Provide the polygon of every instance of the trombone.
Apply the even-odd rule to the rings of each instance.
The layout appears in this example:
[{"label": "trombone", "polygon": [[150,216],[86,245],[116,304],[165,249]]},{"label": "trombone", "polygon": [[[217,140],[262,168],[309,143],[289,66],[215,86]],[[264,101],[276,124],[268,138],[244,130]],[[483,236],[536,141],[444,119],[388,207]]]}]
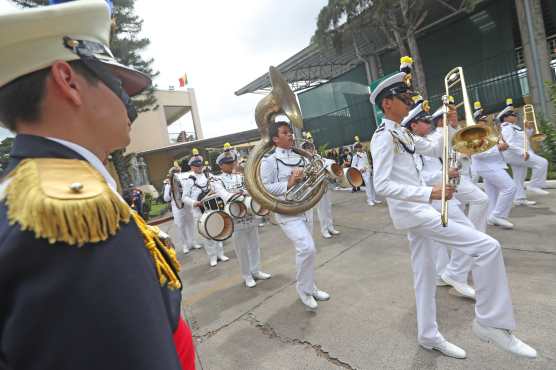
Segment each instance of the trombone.
[{"label": "trombone", "polygon": [[[447,226],[448,222],[448,212],[447,187],[450,183],[449,174],[449,165],[454,162],[456,151],[465,155],[470,155],[486,151],[498,143],[498,136],[491,127],[480,124],[476,124],[472,114],[470,103],[462,67],[457,67],[448,72],[444,79],[445,89],[445,95],[443,98],[443,144],[442,165],[441,212],[441,222],[443,226]],[[450,107],[454,105],[449,101],[450,91],[458,84],[461,88],[463,101],[458,104],[454,104],[456,108],[463,105],[465,116],[465,123],[464,127],[456,131],[450,144],[449,140],[448,115]],[[457,185],[457,180],[450,184],[450,185]],[[449,148],[452,143],[453,148]],[[449,154],[451,149],[452,155]]]},{"label": "trombone", "polygon": [[[529,139],[534,142],[541,142],[546,139],[546,135],[540,132],[537,125],[534,107],[532,104],[526,104],[523,108],[523,120],[524,142],[524,155],[528,153],[529,143]],[[528,123],[533,125],[534,133],[529,137],[527,134],[527,127],[526,127]]]}]

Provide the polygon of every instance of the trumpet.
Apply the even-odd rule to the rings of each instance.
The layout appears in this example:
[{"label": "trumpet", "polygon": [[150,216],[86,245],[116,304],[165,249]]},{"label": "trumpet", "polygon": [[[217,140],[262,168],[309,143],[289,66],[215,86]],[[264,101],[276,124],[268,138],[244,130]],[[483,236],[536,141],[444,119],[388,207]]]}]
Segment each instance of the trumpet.
[{"label": "trumpet", "polygon": [[[468,93],[462,67],[457,67],[448,72],[444,79],[445,93],[443,100],[443,144],[442,163],[441,222],[443,226],[447,226],[448,222],[448,210],[447,185],[458,185],[455,183],[450,183],[449,174],[449,167],[451,163],[457,162],[456,153],[451,154],[451,150],[466,155],[470,155],[486,151],[498,143],[499,138],[491,127],[480,124],[476,124],[472,114]],[[465,126],[457,131],[454,135],[451,144],[449,139],[448,118],[448,112],[453,103],[449,101],[450,90],[458,85],[461,87],[463,101],[459,104],[455,104],[456,107],[463,106],[465,114]],[[449,147],[452,143],[453,148]]]}]

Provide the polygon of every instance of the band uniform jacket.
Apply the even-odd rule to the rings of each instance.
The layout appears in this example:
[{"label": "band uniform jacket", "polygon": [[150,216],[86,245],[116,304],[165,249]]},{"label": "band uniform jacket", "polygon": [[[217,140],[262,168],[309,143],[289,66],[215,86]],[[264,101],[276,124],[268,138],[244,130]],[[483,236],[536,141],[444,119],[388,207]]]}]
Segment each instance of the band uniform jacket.
[{"label": "band uniform jacket", "polygon": [[[515,124],[512,124],[508,122],[504,122],[501,126],[501,134],[504,139],[504,141],[508,144],[509,148],[505,151],[503,153],[504,158],[509,157],[517,158],[519,160],[523,158],[524,150],[524,136],[526,133],[522,128]],[[527,141],[529,138],[527,135]],[[531,145],[528,146],[530,149]]]},{"label": "band uniform jacket", "polygon": [[[154,264],[137,224],[132,219],[127,223],[121,223],[117,232],[104,241],[76,246],[57,241],[51,244],[45,238],[37,239],[32,231],[23,231],[18,223],[10,224],[7,217],[8,207],[3,199],[0,203],[0,370],[91,370],[132,369],[136,370],[181,369],[172,336],[178,324],[181,292],[170,293],[159,282]],[[6,174],[12,171],[23,160],[29,158],[50,158],[84,160],[78,153],[52,140],[32,135],[18,135],[15,140]]]},{"label": "band uniform jacket", "polygon": [[207,176],[203,173],[198,174],[191,172],[189,177],[184,180],[183,185],[183,189],[182,200],[187,206],[192,208],[194,217],[197,218],[201,216],[202,212],[200,208],[194,206],[195,201],[200,201],[200,198],[205,191],[207,195],[211,185]]},{"label": "band uniform jacket", "polygon": [[360,152],[354,152],[351,163],[351,167],[353,167],[357,169],[363,173],[363,172],[367,172],[372,175],[372,170],[366,153],[364,152],[358,153]]},{"label": "band uniform jacket", "polygon": [[382,123],[374,133],[371,143],[371,150],[374,167],[374,186],[379,195],[386,197],[390,214],[395,227],[399,229],[405,229],[417,226],[437,216],[438,212],[429,204],[432,187],[425,184],[421,175],[422,167],[419,154],[438,158],[442,152],[442,136],[433,136],[434,142],[414,135],[405,128],[388,119],[383,119]]},{"label": "band uniform jacket", "polygon": [[[305,167],[305,158],[296,153],[290,149],[284,149],[276,147],[274,152],[263,160],[261,164],[261,173],[262,181],[268,191],[279,199],[284,200],[287,189],[288,179],[291,174],[293,169],[297,167]],[[307,221],[311,220],[310,211],[312,214],[312,209],[303,213],[294,215],[284,215],[276,213],[275,216],[278,223],[284,223],[292,220],[301,219]]]},{"label": "band uniform jacket", "polygon": [[[242,190],[244,194],[247,194],[243,179],[243,175],[238,173],[233,173],[229,174],[224,172],[216,177],[219,181],[215,181],[214,185],[215,192],[227,203],[232,196]],[[256,226],[256,220],[249,210],[244,217],[238,218],[234,218],[234,225],[237,230]]]}]

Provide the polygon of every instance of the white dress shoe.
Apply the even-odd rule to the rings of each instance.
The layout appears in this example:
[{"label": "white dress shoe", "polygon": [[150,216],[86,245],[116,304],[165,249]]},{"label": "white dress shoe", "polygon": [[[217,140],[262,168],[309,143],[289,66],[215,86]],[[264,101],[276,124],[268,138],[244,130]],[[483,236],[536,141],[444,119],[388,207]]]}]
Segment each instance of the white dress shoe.
[{"label": "white dress shoe", "polygon": [[384,202],[376,200],[373,202],[376,204],[381,204]]},{"label": "white dress shoe", "polygon": [[472,329],[474,334],[478,336],[482,341],[496,344],[500,348],[517,355],[532,358],[537,358],[537,351],[513,335],[509,330],[487,327],[480,324],[474,319]]},{"label": "white dress shoe", "polygon": [[213,267],[217,265],[217,257],[210,257],[209,260],[209,264],[212,268]]},{"label": "white dress shoe", "polygon": [[254,279],[252,278],[247,278],[246,280],[245,278],[245,283],[246,287],[251,288],[256,286],[256,283]]},{"label": "white dress shoe", "polygon": [[331,228],[328,230],[330,234],[334,235],[338,235],[342,233],[341,232],[333,228]]},{"label": "white dress shoe", "polygon": [[527,191],[528,191],[535,194],[540,195],[546,195],[550,194],[549,192],[540,188],[536,187],[527,186]]},{"label": "white dress shoe", "polygon": [[311,295],[300,293],[299,296],[300,299],[303,304],[310,309],[314,309],[318,308],[318,304],[312,295]]},{"label": "white dress shoe", "polygon": [[332,235],[330,233],[326,232],[327,233],[322,233],[323,238],[328,239],[332,238]]},{"label": "white dress shoe", "polygon": [[272,275],[271,274],[260,271],[258,271],[253,273],[252,274],[253,278],[257,280],[265,280],[270,279]]},{"label": "white dress shoe", "polygon": [[522,206],[520,205],[527,206],[532,206],[538,204],[534,201],[530,201],[526,199],[518,199],[513,202],[515,204],[513,205]]},{"label": "white dress shoe", "polygon": [[318,301],[326,301],[330,299],[330,294],[329,294],[326,292],[315,288],[313,291],[312,296]]},{"label": "white dress shoe", "polygon": [[182,247],[182,251],[185,255],[186,254],[190,252],[189,248],[185,245]]},{"label": "white dress shoe", "polygon": [[438,287],[445,286],[449,286],[449,284],[444,281],[441,277],[437,277],[436,280],[436,286]]},{"label": "white dress shoe", "polygon": [[201,249],[202,247],[202,245],[200,244],[195,244],[194,246],[193,244],[193,249]]},{"label": "white dress shoe", "polygon": [[493,216],[489,216],[487,220],[487,224],[492,225],[499,226],[506,229],[512,229],[515,227],[512,223],[505,219]]},{"label": "white dress shoe", "polygon": [[218,259],[219,260],[223,262],[228,261],[229,259],[228,257],[223,254],[217,257]]},{"label": "white dress shoe", "polygon": [[442,275],[442,280],[443,280],[448,284],[454,288],[458,293],[467,298],[474,299],[476,298],[475,290],[469,285],[468,284],[455,281],[445,274]]},{"label": "white dress shoe", "polygon": [[375,203],[373,202],[367,202],[368,206],[372,206],[371,207],[375,206]]},{"label": "white dress shoe", "polygon": [[449,357],[457,358],[458,359],[462,359],[466,358],[466,351],[461,348],[447,341],[443,341],[442,343],[429,347],[422,345],[421,346],[429,350],[436,350]]}]

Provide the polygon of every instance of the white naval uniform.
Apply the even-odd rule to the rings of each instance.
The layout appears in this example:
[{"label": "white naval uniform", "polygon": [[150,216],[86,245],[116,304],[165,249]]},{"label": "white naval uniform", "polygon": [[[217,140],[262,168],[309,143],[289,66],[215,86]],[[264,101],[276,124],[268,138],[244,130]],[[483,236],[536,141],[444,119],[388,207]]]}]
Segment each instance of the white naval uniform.
[{"label": "white naval uniform", "polygon": [[[191,178],[184,179],[182,201],[188,206],[192,208],[194,228],[195,228],[195,234],[193,243],[196,245],[199,244],[203,245],[209,258],[223,256],[223,243],[208,239],[207,239],[200,234],[197,227],[198,221],[202,214],[201,210],[197,207],[194,207],[194,203],[198,200],[199,195],[202,193],[202,189],[209,185],[208,180],[204,173],[198,174],[191,172],[190,176],[195,177],[195,182]],[[193,185],[196,183],[198,186]]]},{"label": "white naval uniform", "polygon": [[485,191],[488,197],[488,208],[487,212],[488,216],[494,216],[500,218],[507,219],[510,213],[512,207],[516,189],[512,179],[506,171],[507,165],[502,154],[497,145],[482,153],[475,154],[471,156],[471,169],[483,178]]},{"label": "white naval uniform", "polygon": [[[190,249],[193,245],[193,228],[191,227],[193,224],[193,217],[191,209],[188,205],[184,204],[180,210],[176,204],[172,193],[170,184],[165,184],[164,189],[163,198],[165,202],[171,202],[171,206],[174,222],[181,238],[183,240],[183,244],[186,249]],[[184,174],[179,173],[178,179],[183,183]]]},{"label": "white naval uniform", "polygon": [[[460,171],[459,169],[460,177],[459,183],[457,186],[457,192],[454,193],[454,198],[459,201],[462,208],[468,205],[469,207],[467,218],[472,222],[476,229],[482,232],[486,232],[487,227],[488,209],[488,196],[476,185],[472,179],[472,170],[471,172],[472,160],[470,157],[457,153],[458,162],[461,166]],[[436,128],[436,135],[442,135],[442,128]]]},{"label": "white naval uniform", "polygon": [[442,146],[441,135],[433,143],[423,138],[411,136],[406,129],[393,121],[385,119],[373,136],[371,144],[374,166],[374,184],[378,194],[386,197],[391,217],[396,228],[407,230],[410,243],[417,311],[418,333],[418,342],[427,347],[435,346],[444,341],[436,322],[436,306],[435,299],[436,285],[434,260],[437,244],[444,244],[471,256],[473,263],[472,268],[476,289],[476,299],[475,312],[477,321],[484,326],[513,330],[515,326],[513,311],[500,244],[493,238],[469,226],[456,222],[449,222],[445,228],[441,225],[439,212],[435,210],[429,202],[432,188],[423,184],[417,158],[402,147],[401,140],[411,151],[413,142],[415,153],[437,157],[441,154]]},{"label": "white naval uniform", "polygon": [[536,154],[530,149],[528,150],[529,158],[526,162],[523,157],[524,151],[524,132],[519,126],[505,121],[501,126],[501,133],[504,139],[510,147],[503,154],[505,160],[512,168],[513,179],[517,190],[516,192],[515,199],[527,199],[524,184],[527,174],[527,169],[532,168],[532,175],[530,183],[531,187],[541,188],[546,186],[546,182],[548,165],[548,161],[544,158]]},{"label": "white naval uniform", "polygon": [[[453,250],[450,257],[447,244],[438,243],[438,248],[435,249],[436,256],[435,258],[436,278],[439,279],[444,274],[456,281],[467,284],[468,282],[468,277],[472,264],[472,260],[470,256],[457,249]],[[423,155],[418,155],[422,163],[421,175],[425,184],[431,186],[441,184],[442,180],[442,160],[437,157],[431,157]],[[448,203],[448,214],[450,222],[457,222],[467,226],[473,227],[473,225],[465,215],[461,208],[461,204],[457,198],[453,197]],[[442,204],[440,200],[434,200],[431,203],[435,210],[440,212]],[[427,139],[434,140],[438,140],[434,133],[427,137]]]},{"label": "white naval uniform", "polygon": [[355,152],[352,159],[351,163],[351,167],[358,169],[362,174],[365,184],[366,193],[367,197],[367,203],[376,203],[376,198],[375,191],[372,176],[372,170],[369,161],[365,152]]},{"label": "white naval uniform", "polygon": [[[331,192],[333,188],[333,183],[327,182],[328,188],[319,202],[317,206],[317,214],[319,219],[321,234],[325,235],[326,234],[335,229],[333,222],[332,207]],[[326,166],[336,162],[334,160],[323,158]]]},{"label": "white naval uniform", "polygon": [[[242,278],[245,280],[253,277],[252,274],[260,271],[260,251],[259,242],[258,223],[255,217],[248,213],[245,217],[233,219],[234,224],[233,243],[240,267]],[[229,174],[225,172],[216,177],[222,181],[215,182],[214,188],[216,193],[227,203],[230,198],[240,190],[244,190],[243,181],[243,175],[235,173]]]},{"label": "white naval uniform", "polygon": [[[311,209],[303,213],[294,215],[284,215],[276,213],[275,216],[276,220],[288,238],[293,243],[296,250],[296,270],[297,290],[299,294],[312,294],[315,288],[314,275],[316,255],[315,244],[312,235],[312,218],[313,210]],[[288,179],[294,167],[304,167],[304,158],[288,149],[276,148],[274,153],[265,158],[261,164],[261,172],[262,180],[267,190],[279,199],[283,199],[287,189]]]}]

